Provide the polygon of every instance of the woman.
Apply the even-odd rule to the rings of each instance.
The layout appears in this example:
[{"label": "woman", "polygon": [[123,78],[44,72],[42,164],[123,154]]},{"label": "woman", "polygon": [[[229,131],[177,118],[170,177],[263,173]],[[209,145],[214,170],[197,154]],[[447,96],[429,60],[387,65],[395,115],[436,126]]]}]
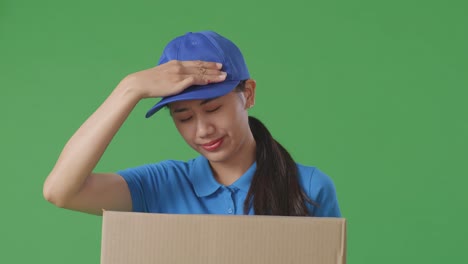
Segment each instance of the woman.
[{"label": "woman", "polygon": [[[60,207],[100,215],[103,209],[109,210],[170,213],[219,214],[243,214],[340,217],[340,212],[333,183],[330,178],[315,168],[301,165],[294,162],[288,152],[272,138],[269,132],[259,120],[248,116],[247,110],[254,105],[256,84],[251,78],[240,50],[229,40],[212,31],[203,31],[183,35],[172,40],[166,47],[157,67],[131,74],[124,78],[99,108],[88,118],[67,143],[44,185],[44,195],[47,200]],[[189,146],[202,155],[187,162],[169,160],[127,169],[114,173],[95,173],[93,170],[110,142],[140,99],[162,97],[161,101],[148,111],[146,117],[150,117],[163,107],[168,107],[176,127]]]}]

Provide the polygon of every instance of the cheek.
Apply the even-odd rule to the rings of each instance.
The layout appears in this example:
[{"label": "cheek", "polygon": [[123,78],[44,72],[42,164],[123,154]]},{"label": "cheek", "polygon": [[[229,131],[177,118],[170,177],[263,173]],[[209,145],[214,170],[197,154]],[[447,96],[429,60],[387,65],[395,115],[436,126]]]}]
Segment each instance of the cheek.
[{"label": "cheek", "polygon": [[236,137],[242,136],[245,133],[244,130],[248,129],[249,125],[248,124],[248,115],[245,113],[241,111],[236,110],[231,112],[232,114],[223,119],[223,124],[225,129],[229,131],[229,133]]},{"label": "cheek", "polygon": [[190,131],[192,130],[191,126],[187,125],[178,124],[176,123],[175,125],[179,133],[185,141],[189,144],[191,144],[192,138],[192,136],[190,135],[194,134]]}]

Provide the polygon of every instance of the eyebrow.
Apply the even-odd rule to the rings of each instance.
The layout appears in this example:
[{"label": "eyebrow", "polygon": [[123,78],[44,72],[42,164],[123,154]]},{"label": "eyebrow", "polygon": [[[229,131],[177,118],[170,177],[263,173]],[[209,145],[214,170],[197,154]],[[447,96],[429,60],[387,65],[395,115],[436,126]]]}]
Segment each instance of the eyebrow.
[{"label": "eyebrow", "polygon": [[[220,97],[216,97],[214,98],[206,99],[201,102],[200,105],[202,105],[206,104],[211,101],[218,99]],[[188,108],[178,108],[174,110],[173,109],[172,113],[178,113],[183,112],[188,110]]]}]

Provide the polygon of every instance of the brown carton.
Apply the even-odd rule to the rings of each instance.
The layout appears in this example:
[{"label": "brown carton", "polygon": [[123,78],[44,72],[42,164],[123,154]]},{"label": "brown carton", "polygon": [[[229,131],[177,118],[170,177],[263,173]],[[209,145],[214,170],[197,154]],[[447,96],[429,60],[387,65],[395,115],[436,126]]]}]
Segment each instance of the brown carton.
[{"label": "brown carton", "polygon": [[215,215],[184,215],[162,214],[104,211],[103,216],[102,242],[101,253],[101,264],[170,264],[174,263],[207,264],[267,264],[339,264],[346,263],[346,220],[341,218],[295,217],[273,216],[237,216]]}]

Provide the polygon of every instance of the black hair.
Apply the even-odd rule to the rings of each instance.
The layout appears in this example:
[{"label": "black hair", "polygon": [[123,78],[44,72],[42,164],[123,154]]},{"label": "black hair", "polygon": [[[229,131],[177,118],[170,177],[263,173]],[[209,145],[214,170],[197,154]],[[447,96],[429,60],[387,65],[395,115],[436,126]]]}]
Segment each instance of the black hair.
[{"label": "black hair", "polygon": [[[299,183],[297,166],[288,151],[277,141],[272,136],[264,124],[255,117],[249,116],[249,125],[254,138],[256,142],[256,169],[244,205],[244,214],[247,214],[252,206],[256,215],[306,216],[311,215],[307,207],[306,203],[318,206],[315,202],[310,199],[304,192]],[[246,80],[243,80],[234,90],[240,92],[244,91]]]}]

